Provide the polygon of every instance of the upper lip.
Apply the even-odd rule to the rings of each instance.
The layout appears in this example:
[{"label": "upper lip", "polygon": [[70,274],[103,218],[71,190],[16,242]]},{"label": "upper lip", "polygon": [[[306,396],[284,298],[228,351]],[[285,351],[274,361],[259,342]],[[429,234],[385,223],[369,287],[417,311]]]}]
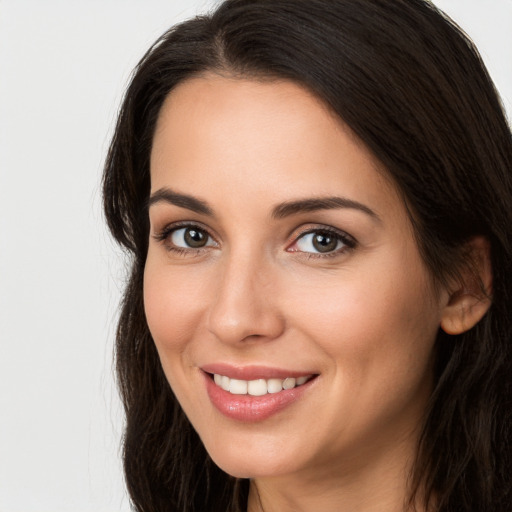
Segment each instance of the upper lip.
[{"label": "upper lip", "polygon": [[269,379],[273,378],[280,379],[284,379],[289,377],[296,378],[304,376],[314,375],[316,373],[305,369],[305,371],[286,369],[261,365],[255,365],[241,366],[224,363],[212,363],[201,366],[201,370],[210,374],[216,374],[236,379],[243,380]]}]

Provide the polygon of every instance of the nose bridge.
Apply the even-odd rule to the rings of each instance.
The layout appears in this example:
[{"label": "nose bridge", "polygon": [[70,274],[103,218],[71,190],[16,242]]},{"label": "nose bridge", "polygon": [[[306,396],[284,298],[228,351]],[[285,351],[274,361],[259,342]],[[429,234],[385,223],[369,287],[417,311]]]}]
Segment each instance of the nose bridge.
[{"label": "nose bridge", "polygon": [[209,330],[220,340],[227,343],[236,343],[250,339],[270,340],[278,336],[282,332],[283,321],[278,310],[274,305],[275,281],[273,277],[273,266],[263,255],[261,251],[254,248],[242,247],[232,250],[224,257],[216,280],[217,286],[217,292],[209,310],[208,321]]}]

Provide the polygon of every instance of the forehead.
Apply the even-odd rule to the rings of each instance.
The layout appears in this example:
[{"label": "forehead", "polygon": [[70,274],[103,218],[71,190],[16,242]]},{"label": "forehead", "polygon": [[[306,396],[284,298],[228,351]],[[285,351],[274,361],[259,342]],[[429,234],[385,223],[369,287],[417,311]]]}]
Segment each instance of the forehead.
[{"label": "forehead", "polygon": [[[292,131],[297,135],[300,129],[309,132],[321,130],[325,132],[327,127],[333,132],[344,130],[349,134],[348,128],[327,108],[323,102],[300,85],[290,81],[261,81],[239,78],[232,78],[211,74],[207,74],[184,81],[173,89],[164,102],[157,121],[153,150],[158,144],[159,139],[163,138],[166,145],[172,142],[168,136],[184,137],[192,131],[203,136],[202,143],[213,141],[218,148],[227,146],[229,141],[232,147],[257,150],[264,142],[269,150],[271,141],[285,144]],[[232,138],[228,141],[221,137],[229,132]],[[240,132],[240,137],[233,137],[235,131]],[[248,131],[252,133],[254,137],[247,138]],[[288,133],[279,133],[284,128]],[[218,140],[212,140],[216,134]]]},{"label": "forehead", "polygon": [[319,99],[299,84],[288,81],[262,81],[221,77],[213,74],[190,79],[177,86],[166,98],[157,121],[151,156],[151,187],[153,192],[162,187],[193,190],[202,197],[211,196],[217,192],[236,191],[238,195],[261,193],[263,198],[277,202],[288,200],[292,196],[324,196],[336,193],[383,208],[390,202],[396,205],[398,198],[396,191],[379,162],[345,124]]}]

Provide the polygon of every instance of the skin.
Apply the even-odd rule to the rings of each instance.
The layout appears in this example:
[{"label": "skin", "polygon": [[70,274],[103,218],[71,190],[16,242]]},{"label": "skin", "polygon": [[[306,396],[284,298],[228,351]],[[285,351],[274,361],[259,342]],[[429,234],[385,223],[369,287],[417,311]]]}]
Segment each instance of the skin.
[{"label": "skin", "polygon": [[[450,302],[446,290],[434,292],[430,276],[418,252],[406,210],[393,184],[365,146],[314,96],[295,83],[245,80],[208,74],[180,84],[169,94],[159,116],[151,156],[151,194],[167,189],[207,202],[211,215],[162,200],[154,200],[149,210],[151,228],[144,283],[144,297],[147,320],[169,383],[216,464],[232,475],[252,478],[248,511],[400,511],[407,493],[406,480],[415,452],[419,427],[432,386],[432,356],[435,337]],[[264,365],[318,375],[300,399],[278,413],[260,422],[238,422],[221,414],[209,401],[201,366],[218,362],[239,366]],[[348,207],[296,212],[278,219],[271,215],[276,206],[296,199],[339,196],[364,205],[375,214]],[[334,252],[319,254],[304,231],[324,228],[345,232],[356,245],[339,242]],[[183,244],[177,223],[197,225],[209,238],[206,246],[196,250]]]}]

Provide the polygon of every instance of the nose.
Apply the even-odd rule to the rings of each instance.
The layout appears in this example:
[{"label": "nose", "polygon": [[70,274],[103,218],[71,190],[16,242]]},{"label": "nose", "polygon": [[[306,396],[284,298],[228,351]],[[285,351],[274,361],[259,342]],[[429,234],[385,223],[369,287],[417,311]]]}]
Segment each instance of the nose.
[{"label": "nose", "polygon": [[261,261],[246,255],[238,257],[234,256],[224,263],[217,277],[217,283],[216,292],[208,312],[207,321],[209,331],[224,343],[237,344],[241,342],[268,341],[278,338],[283,332],[285,324],[276,296],[276,290],[277,284],[269,265],[265,266]]}]

